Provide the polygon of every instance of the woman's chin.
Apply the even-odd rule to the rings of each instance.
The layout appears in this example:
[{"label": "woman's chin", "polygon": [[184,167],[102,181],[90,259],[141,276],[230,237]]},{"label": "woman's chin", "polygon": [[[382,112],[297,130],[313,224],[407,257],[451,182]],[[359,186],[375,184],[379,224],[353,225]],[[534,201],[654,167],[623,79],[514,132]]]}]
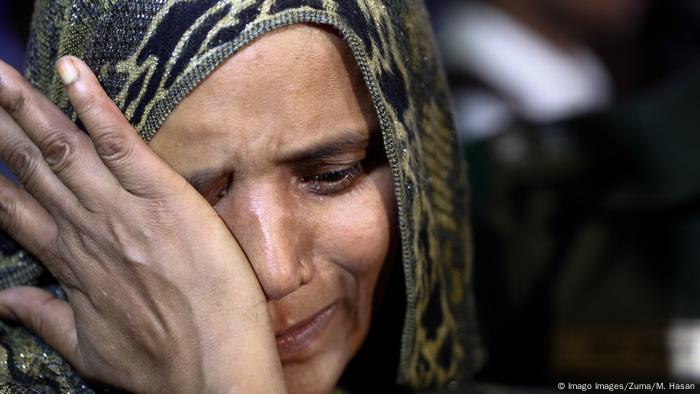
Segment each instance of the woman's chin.
[{"label": "woman's chin", "polygon": [[364,338],[363,329],[349,316],[355,316],[344,309],[342,302],[334,311],[333,316],[329,320],[316,340],[307,347],[291,357],[282,357],[282,362],[286,384],[290,394],[304,393],[315,394],[328,394],[334,389],[342,373]]},{"label": "woman's chin", "polygon": [[[290,394],[329,394],[335,387],[342,371],[346,363],[339,363],[340,360],[324,360],[327,358],[323,357],[316,359],[311,359],[306,362],[296,362],[283,364],[284,375],[287,388]],[[329,362],[333,364],[325,364]]]}]

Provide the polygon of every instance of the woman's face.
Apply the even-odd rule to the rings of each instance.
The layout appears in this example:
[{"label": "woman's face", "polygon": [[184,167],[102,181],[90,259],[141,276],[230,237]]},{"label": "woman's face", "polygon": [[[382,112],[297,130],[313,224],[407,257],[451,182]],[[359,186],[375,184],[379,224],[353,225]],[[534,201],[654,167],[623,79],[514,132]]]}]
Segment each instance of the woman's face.
[{"label": "woman's face", "polygon": [[329,392],[367,334],[374,290],[381,268],[390,255],[395,212],[392,176],[385,157],[377,119],[361,76],[344,41],[322,28],[299,25],[266,34],[236,54],[215,71],[176,108],[151,143],[151,147],[177,171],[188,179],[215,208],[245,252],[267,297],[285,377],[290,392]]}]

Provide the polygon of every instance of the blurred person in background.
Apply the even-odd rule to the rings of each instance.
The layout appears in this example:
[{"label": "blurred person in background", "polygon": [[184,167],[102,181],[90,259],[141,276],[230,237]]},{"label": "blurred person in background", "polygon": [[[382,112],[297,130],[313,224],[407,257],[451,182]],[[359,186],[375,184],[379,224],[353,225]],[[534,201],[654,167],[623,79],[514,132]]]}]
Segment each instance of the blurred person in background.
[{"label": "blurred person in background", "polygon": [[432,2],[435,24],[451,82],[459,134],[471,165],[477,307],[489,356],[480,378],[517,385],[548,386],[564,378],[593,380],[667,377],[697,381],[700,373],[697,350],[700,295],[692,282],[700,273],[699,228],[700,164],[697,153],[700,142],[700,67],[698,63],[700,7],[693,1],[601,0],[476,0]]},{"label": "blurred person in background", "polygon": [[496,134],[516,118],[537,124],[550,123],[603,108],[610,104],[614,88],[609,72],[587,42],[602,36],[616,41],[631,36],[638,31],[648,4],[647,0],[564,0],[474,0],[454,3],[439,26],[446,63],[453,72],[453,87],[461,137],[466,140],[478,139]]}]

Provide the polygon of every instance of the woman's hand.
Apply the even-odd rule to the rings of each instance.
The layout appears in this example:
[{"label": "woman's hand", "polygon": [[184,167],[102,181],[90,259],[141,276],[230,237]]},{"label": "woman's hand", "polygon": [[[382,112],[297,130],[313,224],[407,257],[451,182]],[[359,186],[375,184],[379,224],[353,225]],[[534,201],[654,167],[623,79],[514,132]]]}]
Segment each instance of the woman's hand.
[{"label": "woman's hand", "polygon": [[105,93],[88,67],[77,58],[65,57],[57,65],[72,105],[90,135],[83,134],[62,112],[4,62],[0,64],[0,158],[6,162],[25,188],[20,188],[0,175],[0,226],[46,265],[65,289],[69,302],[63,301],[42,290],[28,287],[0,291],[0,316],[16,319],[31,328],[73,365],[82,376],[132,391],[185,391],[284,392],[283,378],[265,298],[253,271],[231,233],[210,205],[178,174],[156,156],[141,139]]}]

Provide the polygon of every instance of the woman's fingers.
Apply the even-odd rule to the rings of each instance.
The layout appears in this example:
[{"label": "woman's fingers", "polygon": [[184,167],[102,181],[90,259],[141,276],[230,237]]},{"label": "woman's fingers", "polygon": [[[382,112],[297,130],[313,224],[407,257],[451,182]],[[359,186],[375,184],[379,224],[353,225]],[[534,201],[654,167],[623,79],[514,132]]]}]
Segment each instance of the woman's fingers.
[{"label": "woman's fingers", "polygon": [[[21,184],[52,214],[57,214],[67,209],[72,209],[80,205],[75,196],[61,180],[54,174],[44,158],[39,148],[25,134],[4,109],[0,107],[0,159],[6,162],[8,166]],[[1,91],[0,96],[3,96]]]},{"label": "woman's fingers", "polygon": [[[11,235],[13,239],[18,242],[39,258],[45,258],[47,249],[54,243],[58,232],[56,223],[52,216],[28,193],[3,176],[0,176],[0,229]],[[58,267],[48,267],[53,271]]]},{"label": "woman's fingers", "polygon": [[166,192],[170,182],[177,181],[180,177],[158,157],[146,145],[110,98],[103,90],[89,67],[78,58],[66,55],[57,62],[57,69],[74,109],[85,126],[102,160],[120,182],[125,189],[137,195],[156,196]]},{"label": "woman's fingers", "polygon": [[16,321],[26,326],[40,337],[76,368],[81,369],[77,352],[77,335],[73,311],[67,302],[58,298],[50,292],[34,287],[14,287],[0,292],[0,317]]},{"label": "woman's fingers", "polygon": [[[83,202],[92,202],[97,195],[113,196],[114,192],[119,186],[116,180],[104,166],[95,152],[90,139],[76,128],[74,124],[51,102],[33,87],[15,70],[7,64],[0,62],[0,143],[0,153],[10,166],[15,162],[15,168],[11,168],[30,193],[49,206],[64,204],[70,193]],[[59,183],[66,185],[60,188]]]}]

